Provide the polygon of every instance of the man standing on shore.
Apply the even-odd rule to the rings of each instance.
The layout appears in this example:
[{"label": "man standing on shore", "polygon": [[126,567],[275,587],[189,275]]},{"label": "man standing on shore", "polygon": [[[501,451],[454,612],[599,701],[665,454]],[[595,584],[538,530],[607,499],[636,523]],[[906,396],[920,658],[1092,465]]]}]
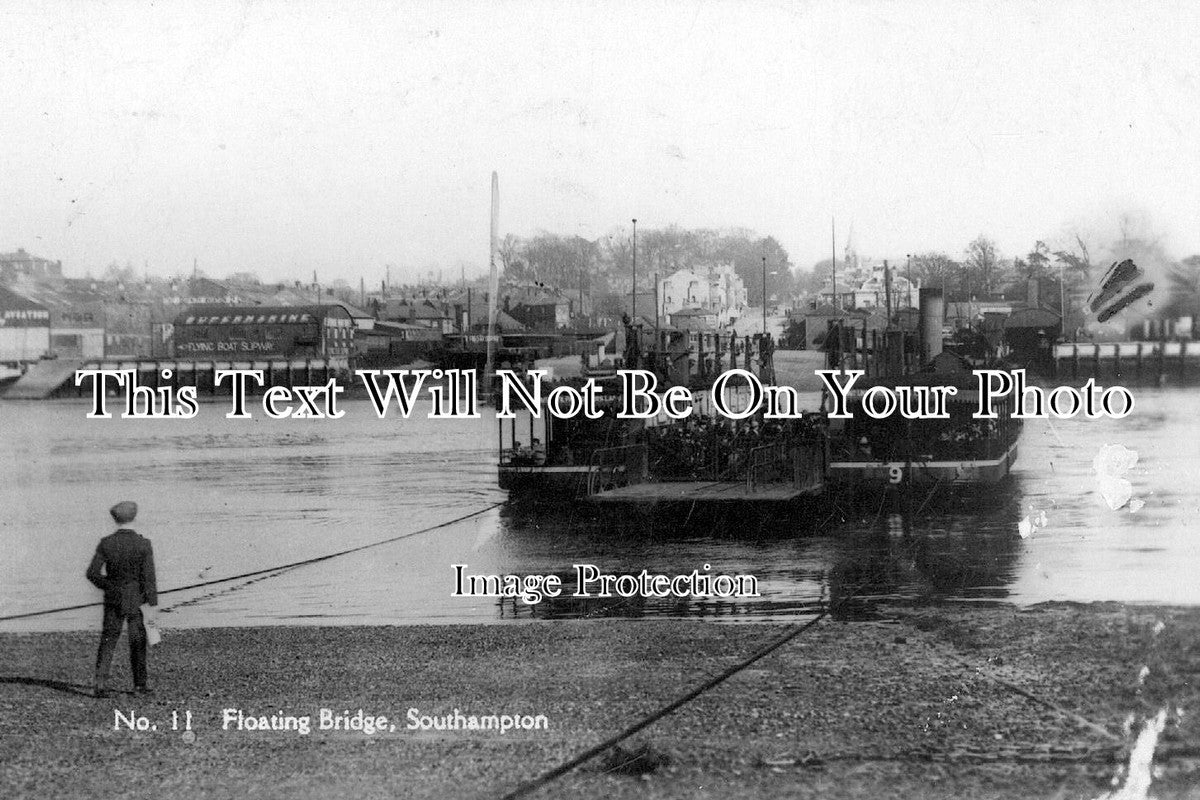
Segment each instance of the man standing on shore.
[{"label": "man standing on shore", "polygon": [[88,580],[104,592],[104,610],[102,634],[97,656],[95,675],[95,694],[99,699],[110,696],[107,685],[114,651],[124,623],[128,626],[131,665],[136,692],[148,693],[146,664],[147,636],[140,605],[157,606],[156,577],[151,542],[126,526],[133,521],[137,513],[137,504],[131,501],[123,501],[113,506],[109,512],[118,526],[117,531],[101,540],[86,573]]}]

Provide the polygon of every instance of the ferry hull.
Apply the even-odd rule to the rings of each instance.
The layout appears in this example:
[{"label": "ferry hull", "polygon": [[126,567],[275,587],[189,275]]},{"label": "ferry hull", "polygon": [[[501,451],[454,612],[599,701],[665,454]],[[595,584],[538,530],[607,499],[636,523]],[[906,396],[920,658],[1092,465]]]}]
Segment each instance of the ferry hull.
[{"label": "ferry hull", "polygon": [[838,487],[851,486],[857,488],[881,489],[907,482],[914,485],[987,486],[998,483],[1008,476],[1017,457],[1018,448],[1015,441],[1004,454],[992,459],[968,459],[921,462],[891,461],[832,461],[828,466],[828,477],[831,484]]},{"label": "ferry hull", "polygon": [[584,498],[587,494],[588,476],[595,468],[587,465],[573,466],[515,466],[501,465],[498,472],[499,487],[508,491],[513,498],[544,503],[565,503]]}]

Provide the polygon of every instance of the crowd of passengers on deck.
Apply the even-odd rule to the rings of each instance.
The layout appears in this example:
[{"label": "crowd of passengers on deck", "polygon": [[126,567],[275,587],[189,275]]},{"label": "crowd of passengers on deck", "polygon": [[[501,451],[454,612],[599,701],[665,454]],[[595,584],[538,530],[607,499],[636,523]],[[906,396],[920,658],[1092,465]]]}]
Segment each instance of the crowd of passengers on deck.
[{"label": "crowd of passengers on deck", "polygon": [[730,480],[740,476],[749,463],[750,453],[756,448],[769,445],[785,445],[801,440],[817,440],[827,426],[824,416],[815,414],[797,419],[777,420],[755,419],[737,421],[701,416],[690,418],[676,424],[649,429],[650,473],[663,478],[690,480]]}]

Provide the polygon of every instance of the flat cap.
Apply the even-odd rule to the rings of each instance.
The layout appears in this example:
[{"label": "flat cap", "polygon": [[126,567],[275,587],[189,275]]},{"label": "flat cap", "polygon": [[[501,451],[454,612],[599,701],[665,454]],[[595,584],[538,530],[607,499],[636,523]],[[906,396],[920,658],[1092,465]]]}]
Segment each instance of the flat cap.
[{"label": "flat cap", "polygon": [[137,514],[138,508],[136,503],[132,501],[122,501],[113,506],[110,510],[110,514],[117,524],[125,524],[133,521]]}]

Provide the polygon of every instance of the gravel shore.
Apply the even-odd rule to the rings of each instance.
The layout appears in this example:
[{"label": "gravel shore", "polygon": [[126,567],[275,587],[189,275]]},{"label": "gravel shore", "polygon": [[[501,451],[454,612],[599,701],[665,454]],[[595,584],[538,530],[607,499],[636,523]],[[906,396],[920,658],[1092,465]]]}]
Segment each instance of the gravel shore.
[{"label": "gravel shore", "polygon": [[[498,797],[640,719],[750,655],[783,631],[783,626],[616,620],[469,626],[172,630],[151,654],[152,696],[90,697],[90,668],[98,633],[3,634],[0,660],[0,797],[256,797],[453,798]],[[694,798],[1098,798],[1122,784],[1130,749],[1146,722],[1165,709],[1150,794],[1161,799],[1200,797],[1200,609],[1063,604],[1025,609],[960,605],[894,609],[888,622],[825,621],[632,738],[623,747],[643,754],[629,770],[604,772],[619,761],[601,756],[540,790],[533,797]],[[517,721],[544,714],[548,727],[534,730],[408,730],[410,710],[419,718],[513,716]],[[250,716],[309,717],[309,732],[223,728],[225,708]],[[322,707],[336,718],[387,715],[382,732],[319,730]],[[128,685],[128,665],[119,649],[114,685]],[[141,716],[157,729],[128,730]],[[194,736],[183,730],[190,710]]]}]

